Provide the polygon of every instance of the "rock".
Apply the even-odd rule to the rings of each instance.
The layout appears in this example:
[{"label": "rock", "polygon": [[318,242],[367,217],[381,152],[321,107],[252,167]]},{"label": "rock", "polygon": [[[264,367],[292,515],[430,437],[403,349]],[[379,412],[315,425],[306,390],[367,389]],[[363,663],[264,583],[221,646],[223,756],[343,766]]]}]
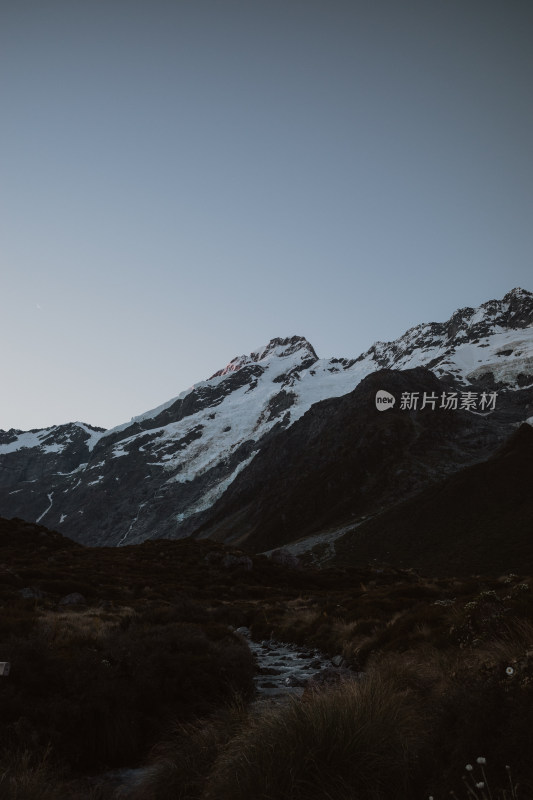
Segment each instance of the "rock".
[{"label": "rock", "polygon": [[287,548],[280,548],[273,551],[271,555],[271,560],[275,563],[294,569],[300,569],[302,565],[300,559],[292,553]]},{"label": "rock", "polygon": [[211,565],[218,564],[222,561],[223,553],[216,551],[211,551],[205,556],[204,561],[207,565]]},{"label": "rock", "polygon": [[337,667],[341,667],[342,665],[343,659],[342,655],[338,655],[331,659],[331,663],[335,666]]},{"label": "rock", "polygon": [[26,587],[18,591],[19,595],[25,599],[43,599],[45,595],[42,591],[36,588],[32,587]]},{"label": "rock", "polygon": [[59,602],[59,606],[78,605],[86,603],[86,599],[81,593],[75,592],[67,595],[62,598]]},{"label": "rock", "polygon": [[221,563],[223,567],[228,568],[235,567],[239,567],[249,571],[253,569],[253,562],[251,558],[245,555],[239,556],[227,553],[224,557]]},{"label": "rock", "polygon": [[295,675],[291,675],[285,679],[284,684],[288,687],[299,688],[303,688],[307,685],[307,681],[303,680]]},{"label": "rock", "polygon": [[250,630],[249,628],[245,626],[241,626],[235,630],[235,633],[239,634],[248,638],[250,635]]}]

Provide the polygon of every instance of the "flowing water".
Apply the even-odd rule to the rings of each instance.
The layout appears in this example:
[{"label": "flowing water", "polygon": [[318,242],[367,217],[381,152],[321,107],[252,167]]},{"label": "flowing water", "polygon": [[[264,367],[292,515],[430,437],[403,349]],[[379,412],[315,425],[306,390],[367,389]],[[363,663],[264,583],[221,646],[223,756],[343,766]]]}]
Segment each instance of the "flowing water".
[{"label": "flowing water", "polygon": [[308,681],[316,677],[321,670],[328,668],[335,668],[334,663],[318,651],[295,645],[272,640],[264,640],[260,642],[254,642],[250,636],[249,628],[240,628],[235,632],[245,637],[252,652],[257,659],[258,673],[255,678],[256,689],[259,697],[277,697],[289,695],[301,695]]},{"label": "flowing water", "polygon": [[[301,696],[308,681],[318,676],[325,669],[336,670],[338,658],[332,661],[318,651],[292,644],[280,642],[275,640],[253,641],[248,628],[242,627],[234,632],[244,637],[256,659],[258,670],[254,679],[257,692],[256,704],[266,700],[273,702],[292,695]],[[100,776],[94,782],[110,784],[116,789],[116,796],[126,800],[131,792],[144,778],[151,767],[145,767],[116,769]]]}]

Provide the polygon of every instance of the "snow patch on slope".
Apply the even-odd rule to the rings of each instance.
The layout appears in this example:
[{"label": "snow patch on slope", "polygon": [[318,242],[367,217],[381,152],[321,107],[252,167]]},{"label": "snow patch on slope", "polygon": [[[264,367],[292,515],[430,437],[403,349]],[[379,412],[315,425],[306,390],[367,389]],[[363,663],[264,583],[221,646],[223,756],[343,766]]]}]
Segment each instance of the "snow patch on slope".
[{"label": "snow patch on slope", "polygon": [[42,439],[47,438],[49,435],[51,429],[47,429],[35,432],[31,431],[27,432],[19,432],[14,440],[8,443],[0,445],[0,454],[11,453],[23,448],[32,449],[32,448],[43,447]]}]

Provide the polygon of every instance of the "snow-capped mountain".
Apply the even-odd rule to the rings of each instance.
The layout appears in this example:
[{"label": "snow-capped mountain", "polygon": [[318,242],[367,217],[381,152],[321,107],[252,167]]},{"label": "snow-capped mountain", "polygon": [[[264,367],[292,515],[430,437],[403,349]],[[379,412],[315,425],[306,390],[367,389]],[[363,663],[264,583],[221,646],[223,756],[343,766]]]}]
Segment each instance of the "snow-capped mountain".
[{"label": "snow-capped mountain", "polygon": [[[348,394],[369,374],[381,368],[407,369],[417,366],[428,366],[436,376],[461,386],[474,385],[519,393],[533,384],[533,294],[517,288],[500,300],[457,311],[447,323],[428,323],[414,327],[394,342],[378,343],[357,358],[320,359],[305,337],[277,338],[249,355],[233,359],[226,367],[162,405],[106,432],[80,422],[27,433],[14,430],[0,433],[0,515],[37,520],[87,544],[124,544],[161,536],[185,536],[194,530],[198,521],[272,438],[294,425],[315,403]],[[524,408],[523,418],[533,417],[533,409]]]},{"label": "snow-capped mountain", "polygon": [[484,378],[493,383],[501,384],[511,388],[522,388],[533,383],[533,293],[517,288],[506,294],[502,300],[492,300],[475,309],[469,307],[458,309],[446,323],[427,323],[415,326],[398,339],[388,343],[378,342],[356,360],[367,363],[370,358],[376,368],[408,369],[420,366],[429,367],[439,378],[450,374],[461,383],[474,383]]}]

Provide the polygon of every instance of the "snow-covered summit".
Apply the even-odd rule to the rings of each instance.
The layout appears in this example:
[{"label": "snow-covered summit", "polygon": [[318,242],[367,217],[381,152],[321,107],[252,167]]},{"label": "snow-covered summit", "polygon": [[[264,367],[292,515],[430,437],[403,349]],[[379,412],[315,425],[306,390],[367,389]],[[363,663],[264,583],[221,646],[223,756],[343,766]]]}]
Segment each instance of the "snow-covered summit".
[{"label": "snow-covered summit", "polygon": [[274,338],[270,340],[268,344],[253,351],[248,355],[244,355],[236,357],[229,362],[227,366],[213,374],[211,378],[220,377],[239,370],[248,365],[267,361],[267,360],[287,358],[295,355],[294,361],[295,365],[304,363],[308,364],[317,360],[318,357],[314,349],[304,336],[293,336],[289,338]]},{"label": "snow-covered summit", "polygon": [[104,429],[91,426],[81,422],[74,422],[61,425],[53,426],[43,429],[36,429],[25,432],[14,428],[7,431],[0,431],[0,455],[23,449],[39,448],[44,453],[60,453],[72,446],[76,447],[83,443],[90,452],[104,433]]},{"label": "snow-covered summit", "polygon": [[[516,287],[500,300],[491,300],[475,308],[467,307],[459,309],[445,322],[439,323],[433,322],[420,324],[410,329],[394,342],[377,342],[356,360],[363,362],[370,360],[379,368],[409,369],[418,366],[430,367],[438,376],[451,375],[462,382],[474,381],[484,375],[492,375],[493,380],[507,382],[510,388],[528,385],[533,369],[533,293]],[[507,356],[513,356],[505,364],[506,369],[502,371],[503,361]]]}]

